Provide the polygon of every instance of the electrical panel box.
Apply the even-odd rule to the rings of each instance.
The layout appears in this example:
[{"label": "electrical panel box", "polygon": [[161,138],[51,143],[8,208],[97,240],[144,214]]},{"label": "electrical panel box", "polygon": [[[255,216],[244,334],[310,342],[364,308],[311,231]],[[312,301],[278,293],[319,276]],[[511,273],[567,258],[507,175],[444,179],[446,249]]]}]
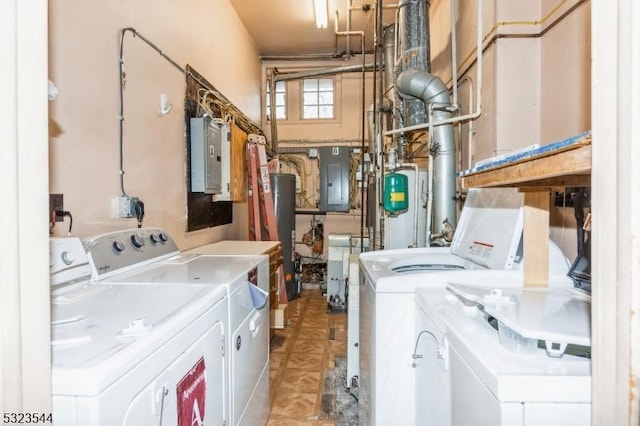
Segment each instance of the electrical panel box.
[{"label": "electrical panel box", "polygon": [[335,146],[333,147],[319,147],[320,176],[320,197],[319,210],[327,212],[348,212],[350,209],[349,203],[350,185],[349,179],[350,165],[350,154],[348,146]]},{"label": "electrical panel box", "polygon": [[228,164],[230,158],[223,159],[223,142],[228,145],[229,134],[228,127],[225,123],[213,120],[209,117],[192,117],[190,120],[190,142],[191,151],[190,155],[191,163],[191,192],[199,192],[209,194],[222,194],[223,190],[222,186],[222,176],[223,162],[227,162],[227,176],[229,173]]}]

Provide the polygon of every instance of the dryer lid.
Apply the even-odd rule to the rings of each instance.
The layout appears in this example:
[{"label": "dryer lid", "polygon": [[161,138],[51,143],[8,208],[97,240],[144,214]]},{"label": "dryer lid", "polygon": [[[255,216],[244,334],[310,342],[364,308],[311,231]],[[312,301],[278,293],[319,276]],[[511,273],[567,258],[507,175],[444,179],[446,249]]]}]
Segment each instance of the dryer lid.
[{"label": "dryer lid", "polygon": [[514,188],[486,188],[469,190],[451,246],[451,253],[477,264],[490,269],[511,269],[514,263],[520,260],[516,256],[521,238],[523,226],[523,195]]},{"label": "dryer lid", "polygon": [[266,264],[267,255],[235,256],[226,256],[183,254],[178,254],[167,259],[126,272],[115,275],[102,281],[113,284],[198,284],[233,285],[248,279],[255,268],[261,264]]},{"label": "dryer lid", "polygon": [[96,395],[155,352],[161,350],[176,334],[185,329],[208,310],[225,300],[226,294],[224,287],[196,285],[173,285],[151,286],[129,285],[107,286],[91,284],[104,287],[102,291],[71,303],[53,304],[52,309],[51,342],[52,346],[52,390],[55,395]]}]

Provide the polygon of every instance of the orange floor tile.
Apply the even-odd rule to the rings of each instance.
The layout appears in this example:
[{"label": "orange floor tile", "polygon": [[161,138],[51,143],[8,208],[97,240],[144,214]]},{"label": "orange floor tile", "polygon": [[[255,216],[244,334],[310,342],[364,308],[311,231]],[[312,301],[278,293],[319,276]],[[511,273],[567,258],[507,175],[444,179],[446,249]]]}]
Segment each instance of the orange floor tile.
[{"label": "orange floor tile", "polygon": [[271,395],[271,413],[267,425],[308,426],[320,426],[335,425],[334,420],[322,406],[322,396],[326,386],[325,381],[326,372],[334,368],[335,356],[346,357],[347,337],[347,315],[343,312],[329,312],[326,299],[319,290],[310,290],[304,289],[300,296],[289,304],[286,311],[288,323],[284,329],[277,330],[271,343],[270,360]]}]

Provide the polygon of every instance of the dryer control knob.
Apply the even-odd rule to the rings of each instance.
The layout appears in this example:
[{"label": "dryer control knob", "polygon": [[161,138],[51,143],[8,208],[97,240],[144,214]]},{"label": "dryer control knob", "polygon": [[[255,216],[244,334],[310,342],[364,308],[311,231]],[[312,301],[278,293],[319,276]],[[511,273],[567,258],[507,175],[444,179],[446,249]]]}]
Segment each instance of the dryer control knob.
[{"label": "dryer control knob", "polygon": [[145,241],[143,237],[139,234],[132,234],[130,238],[132,243],[134,247],[139,249],[143,247],[145,243]]},{"label": "dryer control knob", "polygon": [[162,241],[160,236],[159,234],[154,232],[150,234],[150,239],[152,242],[152,243],[156,244]]},{"label": "dryer control knob", "polygon": [[69,265],[70,265],[75,261],[75,257],[74,253],[66,251],[64,251],[61,255],[62,260],[64,264]]},{"label": "dryer control knob", "polygon": [[168,237],[166,233],[162,232],[159,233],[160,240],[164,242],[168,241]]},{"label": "dryer control knob", "polygon": [[121,252],[125,250],[125,244],[120,240],[115,240],[112,245],[115,251],[117,252]]}]

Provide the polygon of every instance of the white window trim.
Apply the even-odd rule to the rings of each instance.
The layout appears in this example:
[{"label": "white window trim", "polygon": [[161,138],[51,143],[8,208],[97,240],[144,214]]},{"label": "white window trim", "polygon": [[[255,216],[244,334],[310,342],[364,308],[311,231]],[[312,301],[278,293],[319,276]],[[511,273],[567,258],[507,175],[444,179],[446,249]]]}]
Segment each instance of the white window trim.
[{"label": "white window trim", "polygon": [[298,80],[298,91],[297,95],[298,103],[298,116],[296,120],[292,120],[289,122],[299,124],[303,123],[310,124],[337,124],[342,122],[341,116],[342,114],[341,108],[342,102],[341,95],[341,80],[340,76],[330,76],[328,77],[318,77],[313,79],[327,79],[329,78],[333,80],[333,118],[303,118],[304,106],[304,99],[303,80]]},{"label": "white window trim", "polygon": [[[290,101],[290,95],[289,85],[285,80],[284,82],[285,92],[284,90],[285,97],[285,106],[284,104],[285,112],[285,118],[277,118],[276,120],[279,122],[289,122],[290,112],[290,107],[289,109]],[[264,119],[267,123],[271,121],[270,114],[270,109],[266,106],[269,98],[270,83],[268,78],[265,83],[264,98],[263,107],[264,105]]]},{"label": "white window trim", "polygon": [[[327,121],[330,122],[336,119],[337,116],[336,111],[336,79],[332,76],[327,76],[323,77],[313,77],[305,79],[300,80],[300,120],[306,122],[311,122],[315,123],[323,121]],[[332,118],[323,117],[305,118],[304,115],[305,102],[304,97],[305,93],[304,86],[304,80],[314,80],[318,81],[323,80],[332,80],[332,94],[333,100],[331,105],[332,109]],[[316,93],[319,95],[321,93],[319,89],[314,90],[316,91],[306,93]],[[317,104],[313,105],[319,108],[321,106],[318,102]]]}]

